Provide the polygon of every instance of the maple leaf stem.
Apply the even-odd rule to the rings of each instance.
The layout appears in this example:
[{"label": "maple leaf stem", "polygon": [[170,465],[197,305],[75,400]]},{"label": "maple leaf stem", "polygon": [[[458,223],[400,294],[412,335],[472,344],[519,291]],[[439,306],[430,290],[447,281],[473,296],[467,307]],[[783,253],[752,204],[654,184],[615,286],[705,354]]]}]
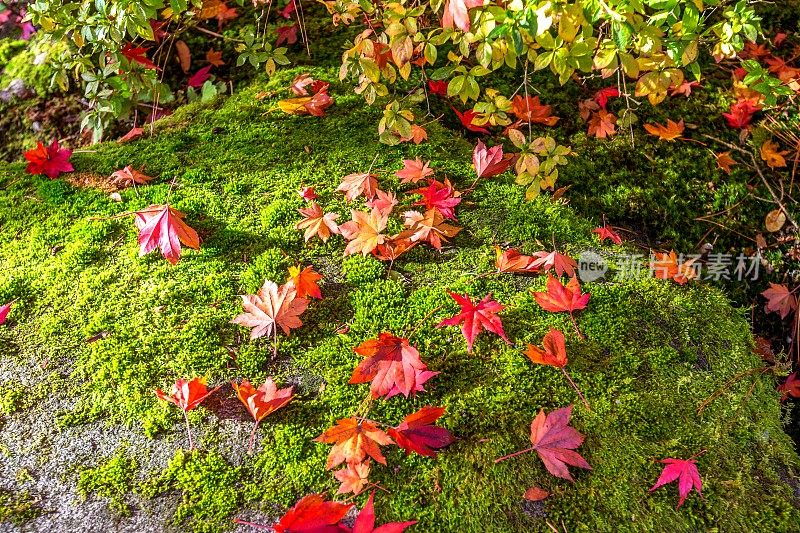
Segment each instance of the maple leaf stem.
[{"label": "maple leaf stem", "polygon": [[248,449],[248,455],[252,455],[253,451],[255,437],[260,421],[261,420],[257,421],[256,421],[251,432]]},{"label": "maple leaf stem", "polygon": [[192,435],[187,413],[184,409],[183,414],[186,426],[190,450],[194,450],[194,445]]},{"label": "maple leaf stem", "polygon": [[523,454],[528,453],[535,450],[535,447],[531,447],[529,448],[515,452],[511,454],[495,459],[494,462],[496,464],[500,462],[505,460],[510,459]]},{"label": "maple leaf stem", "polygon": [[562,366],[560,369],[568,381],[582,400],[587,409],[587,410],[591,411],[591,408],[588,402],[570,376]]},{"label": "maple leaf stem", "polygon": [[445,304],[441,304],[433,309],[424,316],[405,337],[407,339],[411,338],[422,325],[435,313],[443,308]]},{"label": "maple leaf stem", "polygon": [[570,311],[570,318],[574,327],[575,330],[578,336],[581,340],[585,340],[586,338],[579,329],[577,322],[573,314]]}]

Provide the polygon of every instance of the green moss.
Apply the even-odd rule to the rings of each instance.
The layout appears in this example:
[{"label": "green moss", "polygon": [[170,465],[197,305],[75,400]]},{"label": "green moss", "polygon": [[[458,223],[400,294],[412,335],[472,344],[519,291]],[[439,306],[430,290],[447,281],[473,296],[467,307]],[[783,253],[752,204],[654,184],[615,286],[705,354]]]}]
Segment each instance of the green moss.
[{"label": "green moss", "polygon": [[41,515],[43,511],[40,507],[37,499],[27,491],[18,492],[0,489],[0,523],[10,523],[19,526]]},{"label": "green moss", "polygon": [[135,474],[138,466],[135,459],[127,456],[124,447],[117,454],[93,468],[88,468],[80,471],[77,487],[79,492],[85,497],[92,493],[108,501],[110,508],[122,516],[130,516],[131,508],[126,499],[126,495],[131,492]]},{"label": "green moss", "polygon": [[[374,464],[371,479],[382,486],[376,505],[380,521],[419,519],[421,531],[548,531],[547,522],[586,531],[795,530],[800,516],[791,492],[799,461],[780,425],[779,406],[770,376],[748,372],[762,364],[752,353],[747,321],[718,291],[700,283],[686,287],[655,279],[590,283],[591,304],[577,319],[587,341],[579,340],[567,315],[542,312],[529,292],[544,286],[544,278],[494,274],[494,245],[533,251],[554,246],[574,256],[590,248],[610,257],[627,249],[600,245],[591,231],[597,221],[578,214],[590,201],[552,201],[548,194],[528,203],[509,175],[481,181],[456,212],[464,229],[442,253],[420,246],[389,266],[367,257],[342,258],[342,237],[304,243],[297,229],[300,185],[315,185],[325,210],[346,217],[352,207],[335,190],[343,175],[367,169],[374,158],[382,188],[404,190],[393,175],[404,157],[422,157],[463,191],[475,180],[470,161],[473,141],[457,136],[438,123],[428,125],[429,141],[418,146],[384,147],[373,132],[381,109],[367,107],[335,81],[330,89],[337,102],[324,119],[281,115],[273,107],[299,70],[289,70],[211,104],[186,106],[158,124],[157,135],[129,144],[108,143],[73,157],[76,169],[106,175],[123,165],[144,166],[159,179],[152,185],[124,191],[118,204],[102,193],[23,174],[21,164],[0,167],[0,297],[16,299],[13,328],[0,328],[0,348],[8,361],[23,365],[46,358],[74,370],[58,393],[77,397],[76,406],[59,418],[66,425],[97,419],[139,427],[153,437],[175,430],[180,411],[155,399],[154,387],[167,388],[179,377],[206,375],[214,385],[241,378],[259,382],[269,375],[296,388],[297,400],[266,419],[258,429],[256,454],[230,464],[216,447],[245,450],[252,420],[227,420],[238,440],[201,406],[190,420],[208,451],[178,452],[168,467],[144,486],[145,497],[178,490],[182,498],[173,520],[187,531],[224,531],[239,507],[252,507],[276,517],[304,494],[333,489],[336,482],[324,463],[330,447],[311,440],[339,419],[354,415],[369,387],[347,383],[360,358],[351,348],[382,331],[409,336],[430,368],[439,373],[416,398],[373,402],[368,415],[390,425],[424,405],[447,405],[442,421],[459,439],[434,461],[386,448],[388,466]],[[282,282],[291,264],[313,264],[323,275],[323,300],[312,302],[300,328],[280,338],[276,359],[268,339],[248,340],[248,331],[229,322],[242,309],[238,295],[254,293],[266,279]],[[495,458],[526,447],[530,422],[540,409],[550,410],[575,403],[573,425],[588,437],[579,450],[594,470],[577,472],[575,485],[550,477],[534,454],[494,465]],[[204,239],[200,252],[188,250],[174,267],[155,253],[139,259],[134,224],[129,218],[102,220],[168,199]],[[488,293],[508,307],[500,316],[513,345],[481,332],[470,355],[458,327],[435,327],[458,310],[447,289],[480,297]],[[648,493],[659,473],[658,458],[688,456],[705,449],[699,460],[705,499],[692,496],[677,512],[675,486]],[[586,410],[559,371],[531,365],[523,353],[526,342],[538,343],[551,326],[567,332],[570,374],[593,406]],[[522,493],[535,484],[555,495],[536,507],[523,501]],[[614,162],[586,160],[583,179],[600,166],[610,172]],[[601,210],[631,196],[611,191]],[[333,81],[336,71],[319,69],[311,75]],[[698,408],[720,388],[723,393],[698,415]],[[19,407],[13,387],[2,403]],[[629,152],[613,143],[607,149],[620,158]],[[630,175],[615,169],[634,188],[638,169]],[[682,165],[672,179],[697,171]],[[261,90],[276,96],[254,98]]]},{"label": "green moss", "polygon": [[178,490],[181,494],[181,501],[173,518],[175,525],[181,525],[197,532],[207,532],[225,530],[230,523],[230,516],[239,504],[240,498],[238,488],[239,471],[228,464],[219,454],[212,452],[186,452],[179,450],[168,466],[160,475],[143,486],[142,491],[145,496],[153,497],[166,491]]}]

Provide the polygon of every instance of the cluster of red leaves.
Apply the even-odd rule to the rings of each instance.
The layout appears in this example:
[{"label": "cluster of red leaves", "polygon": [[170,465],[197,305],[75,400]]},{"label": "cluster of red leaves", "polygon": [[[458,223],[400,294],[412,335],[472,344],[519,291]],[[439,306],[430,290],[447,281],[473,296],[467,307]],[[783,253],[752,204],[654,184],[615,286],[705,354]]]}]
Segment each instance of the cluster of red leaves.
[{"label": "cluster of red leaves", "polygon": [[446,177],[442,182],[433,177],[434,171],[427,162],[417,158],[403,160],[403,168],[396,172],[401,184],[416,183],[426,179],[427,186],[408,190],[405,194],[420,196],[410,205],[423,207],[424,211],[410,209],[401,214],[405,229],[394,235],[385,234],[390,218],[399,202],[394,192],[380,189],[377,175],[370,171],[350,174],[343,177],[336,191],[344,193],[346,201],[353,202],[362,199],[367,210],[351,209],[351,219],[341,224],[337,223],[339,213],[325,213],[316,201],[318,195],[313,191],[300,191],[301,197],[312,202],[310,206],[298,210],[304,218],[295,225],[296,229],[304,230],[304,239],[308,241],[316,236],[325,243],[333,235],[341,235],[347,242],[344,255],[361,254],[366,256],[371,254],[381,260],[392,261],[418,244],[426,243],[438,250],[462,229],[444,220],[456,220],[455,208],[462,202],[462,195]]},{"label": "cluster of red leaves", "polygon": [[309,115],[320,117],[325,116],[325,110],[333,104],[334,100],[328,93],[329,83],[318,80],[314,80],[307,74],[301,74],[294,79],[290,88],[295,97],[281,100],[277,104],[279,108],[285,113],[295,115]]},{"label": "cluster of red leaves", "polygon": [[26,169],[28,173],[36,175],[39,174],[44,175],[51,179],[57,178],[61,173],[68,172],[75,170],[69,160],[72,154],[71,150],[65,148],[61,148],[57,139],[53,139],[52,143],[46,147],[39,141],[36,148],[29,150],[24,153],[24,157],[28,162]]},{"label": "cluster of red leaves", "polygon": [[[382,430],[379,423],[362,417],[340,419],[315,440],[320,443],[333,444],[325,467],[329,470],[345,462],[345,467],[334,474],[341,483],[338,493],[352,492],[358,494],[368,482],[370,467],[369,458],[386,466],[386,460],[379,447],[395,444],[404,449],[407,455],[413,452],[424,456],[435,457],[438,449],[448,446],[454,440],[449,431],[434,424],[446,412],[444,407],[427,406],[405,417],[399,425]],[[407,398],[425,390],[422,386],[439,372],[429,371],[417,350],[407,339],[385,332],[372,339],[368,339],[355,348],[354,352],[365,358],[354,370],[350,380],[351,384],[370,382],[370,397],[387,399],[400,394]]]},{"label": "cluster of red leaves", "polygon": [[261,529],[270,529],[277,533],[401,533],[417,521],[396,522],[384,524],[376,527],[375,523],[374,500],[374,490],[370,495],[364,507],[356,517],[352,527],[342,523],[349,511],[353,508],[353,504],[347,504],[330,501],[326,501],[322,494],[311,494],[304,497],[285,513],[277,523],[272,526],[265,526],[235,519],[235,523],[246,525]]}]

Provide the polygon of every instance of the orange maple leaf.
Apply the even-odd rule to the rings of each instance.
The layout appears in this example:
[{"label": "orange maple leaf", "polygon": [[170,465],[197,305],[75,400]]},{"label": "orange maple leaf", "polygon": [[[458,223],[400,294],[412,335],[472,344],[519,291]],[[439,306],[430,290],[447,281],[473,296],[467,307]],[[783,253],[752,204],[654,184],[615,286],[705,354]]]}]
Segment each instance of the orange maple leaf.
[{"label": "orange maple leaf", "polygon": [[428,210],[423,214],[416,211],[409,211],[404,214],[404,219],[405,225],[409,228],[398,235],[401,240],[407,238],[414,242],[428,242],[437,250],[441,250],[442,243],[458,234],[462,228],[445,223],[442,215],[436,207]]},{"label": "orange maple leaf", "polygon": [[130,166],[126,166],[122,169],[116,171],[111,175],[112,183],[122,188],[130,187],[132,184],[143,185],[154,179],[154,178],[134,169]]},{"label": "orange maple leaf", "polygon": [[651,268],[654,272],[654,276],[660,279],[671,279],[681,285],[686,284],[689,280],[697,278],[697,273],[693,267],[695,260],[693,259],[678,264],[678,258],[676,252],[673,250],[668,253],[664,253],[654,252],[654,261],[651,262]]},{"label": "orange maple leaf", "polygon": [[304,298],[309,295],[314,298],[321,299],[322,295],[317,282],[324,277],[314,270],[312,266],[308,266],[302,269],[298,266],[292,266],[288,268],[289,274],[289,279],[287,283],[295,288],[297,292],[297,297]]},{"label": "orange maple leaf", "polygon": [[533,363],[553,366],[557,368],[563,368],[568,363],[564,334],[560,331],[552,328],[545,336],[543,340],[543,349],[531,344],[527,346],[526,354]]},{"label": "orange maple leaf", "polygon": [[786,156],[789,152],[788,150],[784,151],[779,151],[779,147],[777,143],[768,140],[761,145],[760,152],[761,157],[767,164],[771,168],[776,168],[785,167],[787,164],[784,156]]},{"label": "orange maple leaf", "polygon": [[551,114],[551,106],[542,104],[541,103],[538,95],[533,97],[528,96],[516,95],[512,101],[512,113],[521,119],[527,122],[543,124],[549,126],[553,126],[558,122],[559,118]]},{"label": "orange maple leaf", "polygon": [[297,297],[296,289],[288,285],[279,286],[270,280],[266,280],[257,295],[242,295],[244,312],[233,319],[232,323],[252,328],[250,339],[266,336],[277,336],[277,326],[282,329],[285,334],[289,335],[291,330],[302,326],[302,322],[299,317],[307,308],[308,300]]},{"label": "orange maple leaf", "polygon": [[335,478],[342,483],[337,491],[337,494],[344,494],[352,492],[355,495],[360,494],[368,482],[368,477],[371,468],[368,458],[365,462],[356,464],[348,463],[344,469],[339,470],[334,473]]},{"label": "orange maple leaf", "polygon": [[659,137],[660,140],[672,141],[680,137],[684,130],[684,120],[682,119],[677,123],[669,119],[665,125],[657,124],[645,124],[644,128],[652,135]]},{"label": "orange maple leaf", "polygon": [[352,220],[341,225],[339,229],[343,237],[349,241],[343,254],[348,255],[360,253],[365,256],[373,252],[378,246],[383,244],[387,238],[382,232],[386,227],[388,220],[388,214],[376,209],[372,209],[370,213],[354,210],[351,212]]},{"label": "orange maple leaf", "polygon": [[495,246],[496,260],[496,266],[499,272],[524,273],[537,273],[541,270],[537,267],[533,266],[533,262],[537,259],[535,257],[520,254],[517,250],[513,249],[502,250],[499,246]]},{"label": "orange maple leaf", "polygon": [[216,51],[211,49],[206,52],[206,60],[212,65],[217,67],[225,65],[225,63],[222,59],[222,51]]},{"label": "orange maple leaf", "polygon": [[732,169],[731,167],[738,164],[730,155],[729,151],[718,153],[714,153],[716,161],[717,167],[722,170],[728,174],[730,174]]},{"label": "orange maple leaf", "polygon": [[327,242],[331,235],[340,233],[339,228],[335,221],[340,215],[336,213],[332,213],[324,214],[322,209],[315,201],[310,207],[298,209],[298,212],[306,218],[294,225],[296,229],[305,229],[304,236],[304,240],[307,241],[316,236],[320,238],[323,242]]},{"label": "orange maple leaf", "polygon": [[359,196],[363,194],[367,200],[371,200],[376,196],[377,184],[376,175],[369,173],[353,173],[344,177],[342,182],[338,187],[336,191],[345,192],[345,197],[348,201],[352,201]]},{"label": "orange maple leaf", "polygon": [[329,454],[325,468],[329,470],[344,462],[351,464],[362,463],[367,456],[371,457],[379,463],[386,466],[386,458],[381,454],[380,446],[394,444],[393,440],[383,431],[378,428],[373,422],[365,420],[360,421],[354,417],[338,420],[335,426],[328,429],[314,441],[334,445]]},{"label": "orange maple leaf", "polygon": [[588,126],[588,133],[595,136],[597,138],[606,138],[614,135],[617,133],[615,127],[618,118],[613,114],[602,109],[592,114]]}]

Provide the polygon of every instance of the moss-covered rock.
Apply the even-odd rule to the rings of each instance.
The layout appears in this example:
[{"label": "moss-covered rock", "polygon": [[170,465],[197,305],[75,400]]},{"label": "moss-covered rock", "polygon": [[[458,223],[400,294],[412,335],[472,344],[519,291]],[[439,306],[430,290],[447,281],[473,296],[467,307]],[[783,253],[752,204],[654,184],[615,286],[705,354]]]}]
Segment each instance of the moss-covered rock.
[{"label": "moss-covered rock", "polygon": [[[0,301],[16,299],[8,327],[0,328],[0,354],[6,367],[25,370],[31,380],[44,379],[50,367],[65,368],[69,376],[50,391],[76,401],[58,417],[65,427],[92,421],[133,426],[168,445],[183,437],[178,411],[158,402],[152,391],[182,377],[205,374],[213,384],[239,378],[261,381],[267,375],[296,386],[297,400],[268,418],[259,429],[255,456],[244,456],[251,420],[232,418],[224,406],[210,405],[189,413],[203,452],[178,452],[169,465],[127,489],[150,497],[177,491],[183,500],[165,520],[199,532],[226,529],[237,509],[250,508],[275,518],[304,494],[333,489],[336,482],[324,466],[329,447],[311,440],[340,418],[351,417],[367,393],[367,385],[347,384],[358,357],[351,348],[382,331],[409,336],[430,368],[441,373],[415,398],[373,402],[369,416],[393,425],[423,405],[447,405],[442,422],[459,440],[432,460],[387,449],[388,467],[373,466],[373,479],[389,492],[376,497],[380,520],[419,519],[419,531],[549,531],[548,523],[583,531],[798,530],[797,455],[781,427],[777,395],[753,353],[748,324],[719,291],[702,284],[685,287],[652,278],[586,283],[591,303],[577,318],[586,340],[579,339],[566,315],[543,312],[529,292],[544,287],[544,278],[484,274],[494,269],[494,244],[532,251],[554,245],[574,256],[589,248],[610,256],[625,249],[600,245],[590,230],[598,224],[546,195],[530,203],[510,176],[481,181],[456,211],[464,230],[440,253],[419,246],[390,266],[369,258],[342,258],[342,239],[305,243],[296,229],[299,187],[314,185],[326,210],[348,217],[350,207],[335,190],[342,176],[374,166],[382,188],[400,190],[395,173],[404,157],[421,157],[463,190],[472,183],[471,142],[432,122],[428,143],[388,147],[378,144],[373,130],[380,113],[334,83],[331,90],[337,102],[323,119],[282,115],[274,106],[297,71],[286,71],[222,101],[185,107],[159,123],[156,134],[130,144],[105,144],[73,158],[77,172],[103,176],[128,164],[160,177],[154,184],[124,191],[118,204],[101,191],[25,175],[21,163],[0,168]],[[267,277],[282,283],[287,265],[312,263],[324,276],[322,301],[311,303],[302,327],[280,341],[276,359],[267,340],[248,341],[247,332],[229,322],[241,310],[237,294],[252,293]],[[594,470],[577,472],[574,485],[549,476],[535,454],[495,464],[494,459],[526,446],[530,422],[540,409],[550,410],[574,403],[573,425],[587,437],[580,450]],[[175,267],[156,254],[139,258],[133,221],[115,215],[169,200],[204,239],[200,252],[187,251]],[[470,355],[458,329],[434,325],[457,310],[446,289],[482,296],[490,292],[508,308],[501,315],[512,346],[484,332]],[[693,496],[677,511],[675,487],[647,493],[659,474],[658,458],[691,456],[699,451],[704,498]],[[551,326],[566,331],[570,373],[592,406],[588,411],[558,371],[532,365],[523,354],[525,343],[538,343]],[[121,503],[131,476],[127,466],[140,463],[105,464],[81,475],[83,488]],[[23,403],[16,380],[5,380],[1,396],[3,412],[38,408],[34,402]],[[535,484],[554,494],[542,503],[525,502],[521,494]],[[335,81],[336,70],[315,70],[314,76]]]}]

